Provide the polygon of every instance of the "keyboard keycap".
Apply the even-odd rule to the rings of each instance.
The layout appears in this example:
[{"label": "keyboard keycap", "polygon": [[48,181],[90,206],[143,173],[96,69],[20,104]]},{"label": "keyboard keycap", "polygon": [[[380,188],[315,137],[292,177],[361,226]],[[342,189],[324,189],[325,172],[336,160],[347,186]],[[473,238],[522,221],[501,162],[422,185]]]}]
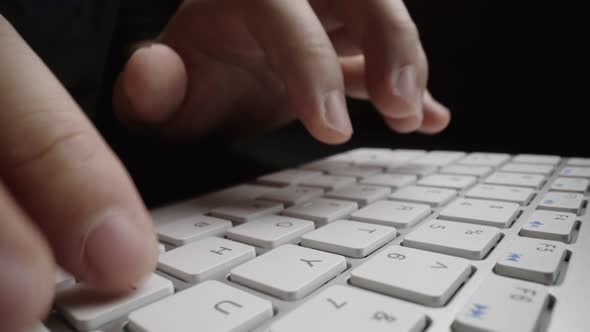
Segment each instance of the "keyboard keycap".
[{"label": "keyboard keycap", "polygon": [[372,258],[352,271],[350,283],[355,286],[425,305],[439,307],[444,305],[471,273],[471,266],[466,260],[448,256],[400,246],[392,246],[376,254],[373,258]]},{"label": "keyboard keycap", "polygon": [[532,174],[525,174],[502,172],[496,172],[488,177],[485,181],[486,184],[506,185],[511,186],[515,186],[528,187],[536,189],[540,188],[544,182],[546,178],[542,175]]},{"label": "keyboard keycap", "polygon": [[571,158],[567,161],[567,165],[574,166],[590,167],[590,158]]},{"label": "keyboard keycap", "polygon": [[351,152],[351,157],[355,165],[364,166],[371,166],[385,168],[394,165],[398,165],[406,163],[425,154],[425,151],[421,150],[397,150],[393,151],[388,149],[358,149]]},{"label": "keyboard keycap", "polygon": [[459,164],[478,166],[489,166],[496,167],[503,164],[510,159],[510,155],[501,153],[471,153],[466,157],[456,162]]},{"label": "keyboard keycap", "polygon": [[136,309],[161,299],[172,294],[174,290],[172,282],[155,274],[151,274],[148,278],[141,283],[138,287],[134,287],[127,295],[108,296],[90,287],[83,284],[79,284],[73,287],[67,289],[57,294],[56,303],[58,309],[64,316],[76,329],[83,330],[89,330],[96,329],[105,324],[124,317],[129,313]]},{"label": "keyboard keycap", "polygon": [[302,235],[314,230],[314,223],[311,221],[282,216],[272,215],[243,224],[231,229],[226,233],[229,239],[245,243],[254,246],[266,249],[272,249],[288,243],[297,244],[300,240]]},{"label": "keyboard keycap", "polygon": [[566,247],[564,243],[551,241],[526,238],[516,238],[503,256],[498,261],[495,266],[494,271],[498,274],[506,276],[546,284],[552,284],[556,282],[561,264],[564,260],[566,253]]},{"label": "keyboard keycap", "polygon": [[163,300],[131,313],[129,320],[128,328],[134,332],[167,332],[171,331],[180,332],[200,331],[215,332],[245,332],[250,331],[273,316],[273,307],[271,302],[260,298],[217,281],[208,281],[185,290]]},{"label": "keyboard keycap", "polygon": [[411,164],[398,165],[388,168],[388,172],[396,174],[407,174],[416,176],[421,177],[432,174],[438,171],[438,166],[417,164],[409,163]]},{"label": "keyboard keycap", "polygon": [[354,177],[331,175],[321,175],[310,180],[301,182],[301,185],[304,186],[323,189],[328,190],[333,190],[341,188],[347,186],[356,182],[356,179]]},{"label": "keyboard keycap", "polygon": [[379,186],[384,186],[389,187],[394,189],[404,187],[411,184],[415,183],[417,179],[417,176],[413,175],[393,174],[388,173],[384,174],[380,174],[361,180],[362,185],[363,184]]},{"label": "keyboard keycap", "polygon": [[550,210],[564,212],[569,212],[577,214],[580,214],[583,205],[584,199],[584,195],[575,193],[551,192],[547,192],[543,197],[538,205],[538,209],[546,210]]},{"label": "keyboard keycap", "polygon": [[450,189],[415,186],[409,186],[400,189],[392,193],[389,197],[390,200],[414,203],[425,204],[435,207],[441,206],[446,204],[457,196],[457,191]]},{"label": "keyboard keycap", "polygon": [[538,326],[549,297],[546,287],[531,283],[492,275],[481,284],[476,292],[459,313],[452,326],[452,331],[461,332],[504,331],[534,332],[538,330]]},{"label": "keyboard keycap", "polygon": [[425,177],[418,181],[417,185],[423,186],[436,187],[455,189],[461,190],[467,188],[471,186],[476,182],[477,178],[473,176],[449,175],[440,174],[436,174]]},{"label": "keyboard keycap", "polygon": [[396,229],[392,227],[382,226],[347,220],[340,220],[325,226],[303,236],[301,244],[306,247],[329,252],[349,257],[360,258],[367,256],[377,249],[396,237]]},{"label": "keyboard keycap", "polygon": [[466,155],[464,152],[446,151],[432,151],[423,156],[413,160],[412,163],[416,164],[438,166],[436,167],[445,166],[454,162],[462,158]]},{"label": "keyboard keycap", "polygon": [[550,240],[559,241],[567,243],[571,242],[573,232],[576,226],[576,215],[572,213],[560,212],[537,210],[529,217],[521,230],[519,234],[522,236]]},{"label": "keyboard keycap", "polygon": [[350,215],[354,211],[356,211],[358,207],[357,203],[353,202],[331,199],[317,198],[305,203],[288,208],[282,214],[287,216],[315,221],[319,227],[338,219],[343,219]]},{"label": "keyboard keycap", "polygon": [[524,154],[520,154],[512,159],[512,162],[516,163],[535,164],[541,164],[556,165],[560,162],[561,158],[559,156],[549,155],[538,155]]},{"label": "keyboard keycap", "polygon": [[210,214],[215,217],[227,219],[237,223],[242,223],[246,222],[269,215],[281,212],[283,209],[283,204],[274,202],[261,201],[255,200],[257,201],[247,201],[228,206],[217,208],[211,211]]},{"label": "keyboard keycap", "polygon": [[478,225],[478,226],[462,223],[438,220],[430,220],[415,230],[405,236],[403,243],[404,246],[446,254],[476,260],[482,260],[500,239],[501,235],[497,228]]},{"label": "keyboard keycap", "polygon": [[392,331],[407,332],[423,331],[426,326],[426,317],[423,312],[401,301],[355,288],[337,285],[329,288],[271,326],[271,332],[333,331],[344,332],[357,332],[361,331],[382,332]]},{"label": "keyboard keycap", "polygon": [[289,169],[281,171],[266,175],[258,178],[258,182],[263,184],[284,186],[295,185],[300,183],[303,181],[311,179],[317,176],[322,175],[322,171],[315,171],[299,169]]},{"label": "keyboard keycap", "polygon": [[161,225],[157,225],[156,228],[159,240],[176,246],[181,246],[211,236],[220,236],[224,234],[226,230],[232,227],[232,223],[229,221],[202,215],[196,215]]},{"label": "keyboard keycap", "polygon": [[359,204],[359,206],[364,206],[371,203],[384,198],[392,192],[389,188],[369,185],[358,184],[354,184],[349,186],[329,192],[325,196],[329,198],[347,200],[353,201]]},{"label": "keyboard keycap", "polygon": [[464,222],[475,224],[491,226],[502,228],[508,228],[518,215],[519,211],[519,205],[514,203],[500,202],[484,200],[459,198],[450,204],[440,212],[439,217],[441,219]]},{"label": "keyboard keycap", "polygon": [[341,256],[316,250],[288,244],[280,247],[235,268],[231,272],[231,280],[240,284],[288,301],[299,300],[342,272],[346,269],[346,260]]},{"label": "keyboard keycap", "polygon": [[70,287],[76,284],[76,281],[74,277],[60,267],[56,267],[55,277],[56,281],[55,285],[56,289],[56,291],[59,291]]},{"label": "keyboard keycap", "polygon": [[564,168],[563,168],[560,173],[561,176],[567,177],[586,178],[590,179],[590,167],[575,167],[569,166]]},{"label": "keyboard keycap", "polygon": [[493,168],[488,166],[481,166],[465,165],[454,164],[443,167],[439,173],[445,174],[468,175],[482,177],[489,175],[492,172]]},{"label": "keyboard keycap", "polygon": [[232,268],[253,258],[256,256],[255,249],[251,246],[221,238],[215,237],[210,237],[172,250],[161,255],[158,260],[158,269],[186,282],[191,283],[199,283],[208,279],[222,276],[228,273]]},{"label": "keyboard keycap", "polygon": [[381,173],[381,169],[379,168],[370,167],[348,166],[343,166],[341,167],[334,168],[328,171],[332,175],[340,176],[353,177],[358,179],[362,179]]},{"label": "keyboard keycap", "polygon": [[300,169],[313,170],[325,172],[327,172],[332,169],[335,168],[347,165],[350,165],[350,162],[346,161],[333,160],[327,159],[321,159],[323,160],[319,160],[304,164],[299,167]]},{"label": "keyboard keycap", "polygon": [[159,243],[158,246],[158,250],[159,254],[165,253],[166,251],[166,246],[165,248],[164,244]]},{"label": "keyboard keycap", "polygon": [[505,172],[524,173],[530,173],[535,174],[548,175],[554,170],[554,166],[549,164],[532,164],[512,163],[508,163],[501,167],[500,170]]},{"label": "keyboard keycap", "polygon": [[399,228],[408,228],[413,226],[431,214],[432,211],[429,205],[390,201],[378,201],[353,213],[350,218],[354,220]]},{"label": "keyboard keycap", "polygon": [[504,201],[517,203],[521,205],[526,205],[531,201],[535,194],[534,190],[529,188],[495,185],[479,184],[474,187],[465,193],[465,197],[469,198],[484,199]]},{"label": "keyboard keycap", "polygon": [[304,203],[314,198],[322,196],[324,192],[323,189],[316,188],[312,188],[296,186],[290,186],[279,190],[271,192],[261,196],[260,199],[270,201],[276,201],[282,203],[286,206],[291,206]]},{"label": "keyboard keycap", "polygon": [[555,179],[551,185],[550,189],[554,191],[559,191],[572,192],[583,193],[587,191],[590,186],[590,180],[581,178],[569,178],[562,177]]}]

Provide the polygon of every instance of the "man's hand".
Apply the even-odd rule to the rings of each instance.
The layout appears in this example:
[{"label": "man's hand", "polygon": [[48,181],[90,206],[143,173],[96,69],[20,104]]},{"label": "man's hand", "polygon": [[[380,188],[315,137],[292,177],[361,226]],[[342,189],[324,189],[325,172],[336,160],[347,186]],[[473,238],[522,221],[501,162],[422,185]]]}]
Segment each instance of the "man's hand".
[{"label": "man's hand", "polygon": [[0,319],[1,331],[19,331],[42,319],[50,306],[54,293],[56,262],[79,279],[109,290],[127,289],[155,267],[156,243],[147,212],[123,167],[60,84],[4,18],[0,15]]},{"label": "man's hand", "polygon": [[415,26],[401,0],[204,0],[186,0],[157,40],[143,45],[133,54],[118,81],[114,99],[121,119],[129,124],[173,136],[203,135],[216,129],[235,134],[275,127],[298,117],[314,137],[326,143],[342,143],[350,138],[352,129],[345,103],[345,95],[372,100],[388,125],[398,132],[436,133],[447,126],[450,116],[448,110],[432,98],[426,89],[428,71],[426,58]]}]

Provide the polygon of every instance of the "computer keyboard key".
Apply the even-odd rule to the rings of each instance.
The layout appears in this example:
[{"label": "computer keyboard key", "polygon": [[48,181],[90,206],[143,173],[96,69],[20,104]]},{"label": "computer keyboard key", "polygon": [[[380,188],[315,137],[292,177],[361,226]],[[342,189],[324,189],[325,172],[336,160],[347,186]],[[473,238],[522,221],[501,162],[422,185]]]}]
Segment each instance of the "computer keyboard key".
[{"label": "computer keyboard key", "polygon": [[535,195],[535,191],[532,188],[516,187],[497,185],[479,184],[470,189],[465,193],[465,197],[470,198],[494,200],[517,203],[521,205],[525,205],[529,203]]},{"label": "computer keyboard key", "polygon": [[429,220],[415,230],[405,236],[403,243],[404,246],[455,256],[476,260],[483,260],[493,247],[501,239],[501,234],[497,228],[493,227],[438,220]]},{"label": "computer keyboard key", "polygon": [[567,243],[571,242],[573,233],[576,226],[576,215],[572,213],[549,211],[541,210],[537,210],[529,217],[519,233],[521,236],[548,240],[559,241]]},{"label": "computer keyboard key", "polygon": [[469,175],[473,176],[482,177],[489,175],[493,170],[493,168],[488,166],[461,165],[459,164],[452,164],[441,168],[440,173],[444,174],[465,175]]},{"label": "computer keyboard key", "polygon": [[212,278],[224,276],[234,267],[256,257],[255,247],[222,238],[214,237],[210,237],[172,250],[161,255],[158,260],[158,269],[186,282],[196,284]]},{"label": "computer keyboard key", "polygon": [[291,206],[299,204],[304,203],[314,198],[320,197],[324,194],[324,190],[319,188],[313,188],[297,186],[290,186],[271,192],[261,196],[260,199],[268,201],[276,201],[285,204],[285,206]]},{"label": "computer keyboard key", "polygon": [[128,294],[124,295],[108,295],[84,284],[79,284],[58,293],[56,299],[56,305],[59,311],[63,314],[67,321],[77,329],[82,330],[89,330],[96,329],[109,322],[125,317],[132,311],[161,299],[172,294],[174,290],[172,282],[155,274],[152,274],[137,286],[132,288]]},{"label": "computer keyboard key", "polygon": [[462,190],[471,186],[476,182],[477,178],[473,176],[459,175],[452,175],[436,174],[434,175],[426,176],[417,182],[417,185],[423,186],[436,187]]},{"label": "computer keyboard key", "polygon": [[171,244],[176,246],[180,246],[212,236],[220,236],[224,234],[226,230],[232,227],[232,223],[230,221],[203,215],[196,215],[180,219],[180,220],[156,226],[156,230],[160,241]]},{"label": "computer keyboard key", "polygon": [[323,172],[327,172],[332,169],[343,166],[350,165],[350,162],[346,161],[333,160],[325,159],[321,159],[323,160],[319,160],[304,164],[299,167],[301,169],[321,171]]},{"label": "computer keyboard key", "polygon": [[378,201],[363,208],[351,214],[350,219],[358,221],[398,228],[408,228],[413,226],[424,219],[432,213],[432,210],[429,205],[390,201]]},{"label": "computer keyboard key", "polygon": [[567,161],[567,165],[571,166],[575,166],[590,167],[590,158],[571,158]]},{"label": "computer keyboard key", "polygon": [[219,332],[247,332],[255,328],[273,316],[273,307],[271,302],[260,298],[217,281],[208,281],[185,290],[156,303],[131,313],[129,319],[128,329],[133,332],[191,332],[196,331]]},{"label": "computer keyboard key", "polygon": [[579,167],[567,166],[562,169],[560,173],[561,176],[568,177],[585,178],[590,179],[590,167]]},{"label": "computer keyboard key", "polygon": [[352,271],[350,281],[352,285],[387,295],[429,306],[440,307],[444,305],[457,290],[467,279],[471,272],[471,266],[468,261],[463,259],[401,246],[391,246],[380,252]]},{"label": "computer keyboard key", "polygon": [[269,215],[278,213],[282,211],[284,207],[282,203],[254,200],[256,201],[247,201],[228,206],[225,206],[214,209],[210,212],[211,216],[229,220],[238,223],[246,222]]},{"label": "computer keyboard key", "polygon": [[547,192],[542,198],[537,207],[539,209],[546,210],[550,210],[564,212],[569,212],[574,213],[579,215],[583,206],[584,200],[584,195],[577,193],[551,192]]},{"label": "computer keyboard key", "polygon": [[395,191],[388,197],[390,200],[414,203],[423,204],[427,204],[433,207],[443,206],[457,196],[457,190],[440,188],[417,186],[408,186]]},{"label": "computer keyboard key", "polygon": [[378,200],[386,198],[391,192],[391,188],[370,185],[358,184],[354,184],[329,192],[324,196],[328,198],[347,200],[353,201],[359,204],[359,206],[364,206]]},{"label": "computer keyboard key", "polygon": [[524,174],[518,173],[500,172],[496,172],[486,178],[484,182],[487,184],[506,185],[510,186],[514,186],[529,187],[535,189],[539,189],[543,184],[545,180],[545,176],[536,174]]},{"label": "computer keyboard key", "polygon": [[320,175],[322,176],[315,177],[307,181],[304,181],[300,184],[303,186],[323,189],[328,190],[333,190],[341,188],[347,186],[356,182],[356,178],[347,176],[327,175]]},{"label": "computer keyboard key", "polygon": [[340,176],[353,177],[358,179],[362,179],[378,174],[382,172],[381,168],[370,167],[350,166],[343,166],[335,168],[329,170],[328,173],[332,175]]},{"label": "computer keyboard key", "polygon": [[55,278],[56,281],[55,284],[56,291],[59,291],[70,287],[76,284],[76,280],[75,279],[72,275],[65,271],[60,267],[56,265]]},{"label": "computer keyboard key", "polygon": [[590,180],[582,178],[571,178],[562,177],[555,179],[551,185],[550,190],[555,191],[575,192],[580,193],[585,193],[590,186]]},{"label": "computer keyboard key", "polygon": [[302,235],[314,230],[315,225],[312,221],[276,215],[271,215],[238,226],[231,229],[227,232],[227,238],[261,248],[268,249],[272,249],[288,243],[297,244],[300,240]]},{"label": "computer keyboard key", "polygon": [[345,258],[341,256],[316,250],[288,244],[275,249],[233,269],[231,273],[231,281],[273,296],[283,300],[292,301],[301,299],[344,271],[347,267]]},{"label": "computer keyboard key", "polygon": [[439,167],[438,166],[417,164],[409,163],[411,164],[398,165],[388,168],[388,172],[395,174],[402,174],[415,175],[421,177],[429,175],[434,173],[438,171]]},{"label": "computer keyboard key", "polygon": [[366,257],[377,249],[396,237],[396,228],[347,220],[340,220],[303,235],[301,245],[310,248],[329,252],[345,256],[356,258]]},{"label": "computer keyboard key", "polygon": [[164,253],[166,252],[166,248],[164,244],[158,243],[157,247],[159,255],[160,254]]},{"label": "computer keyboard key", "polygon": [[515,238],[504,255],[501,255],[493,270],[498,274],[505,276],[546,284],[552,284],[556,282],[559,272],[560,267],[566,256],[566,245],[560,242],[551,241],[528,238]]},{"label": "computer keyboard key", "polygon": [[358,204],[354,202],[330,199],[322,198],[317,198],[308,202],[290,207],[283,211],[283,215],[292,217],[315,221],[319,227],[338,219],[344,219],[350,215],[350,214],[358,209]]},{"label": "computer keyboard key", "polygon": [[394,174],[388,173],[375,175],[364,179],[359,183],[368,185],[383,186],[395,189],[399,188],[415,183],[417,179],[417,176],[413,175]]},{"label": "computer keyboard key", "polygon": [[457,161],[457,164],[477,166],[489,166],[496,167],[503,164],[510,159],[510,155],[501,153],[482,153],[476,152],[470,154],[461,160]]},{"label": "computer keyboard key", "polygon": [[388,150],[386,151],[373,151],[355,156],[354,164],[360,166],[385,168],[405,164],[416,158],[425,154],[425,151],[419,150],[396,150],[394,151]]},{"label": "computer keyboard key", "polygon": [[525,154],[521,154],[516,156],[512,160],[512,162],[516,163],[535,164],[539,164],[556,165],[560,162],[561,158],[559,156],[551,155],[539,155]]},{"label": "computer keyboard key", "polygon": [[415,307],[401,301],[388,297],[352,287],[337,285],[329,288],[284,317],[272,325],[269,331],[276,332],[327,331],[350,332],[368,331],[377,332],[397,331],[402,332],[414,332],[423,331],[427,323],[425,314]]},{"label": "computer keyboard key", "polygon": [[499,169],[504,172],[523,173],[529,173],[534,174],[549,175],[554,169],[554,165],[544,164],[535,164],[513,163],[507,163]]},{"label": "computer keyboard key", "polygon": [[452,330],[458,332],[505,331],[532,332],[538,331],[541,318],[549,299],[547,288],[537,284],[492,275],[484,281],[460,312],[452,325]]},{"label": "computer keyboard key", "polygon": [[412,161],[413,164],[430,165],[439,167],[448,165],[462,158],[466,155],[464,152],[448,151],[431,151],[425,155],[416,159]]},{"label": "computer keyboard key", "polygon": [[299,169],[288,169],[266,175],[258,178],[257,182],[264,184],[271,185],[286,186],[291,185],[295,185],[301,182],[323,174],[321,171],[315,171]]},{"label": "computer keyboard key", "polygon": [[441,219],[491,226],[502,228],[508,228],[515,219],[519,213],[519,205],[515,203],[511,203],[485,200],[460,198],[451,203],[440,212],[439,217]]}]

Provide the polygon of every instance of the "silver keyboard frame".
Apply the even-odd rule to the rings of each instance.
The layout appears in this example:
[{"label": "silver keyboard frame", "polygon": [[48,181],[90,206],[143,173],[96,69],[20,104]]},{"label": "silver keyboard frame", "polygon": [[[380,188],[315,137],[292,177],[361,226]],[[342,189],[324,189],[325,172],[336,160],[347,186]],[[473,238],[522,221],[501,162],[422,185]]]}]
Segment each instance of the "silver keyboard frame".
[{"label": "silver keyboard frame", "polygon": [[[540,328],[541,332],[576,332],[589,331],[590,327],[585,327],[586,315],[590,315],[590,220],[589,193],[585,192],[585,207],[578,219],[579,223],[572,244],[567,244],[568,258],[562,268],[557,284],[547,286],[552,299],[548,308],[549,314],[545,316]],[[503,236],[497,245],[485,259],[480,261],[470,260],[473,270],[472,274],[445,306],[438,308],[425,306],[404,301],[424,312],[430,321],[425,331],[432,332],[451,331],[451,325],[455,317],[483,281],[494,272],[492,270],[500,255],[504,253],[519,231],[542,197],[548,190],[549,184],[557,177],[567,158],[562,158],[562,160],[529,204],[521,207],[521,214],[509,228],[500,230]],[[227,277],[216,279],[237,288],[273,302],[275,310],[275,316],[252,332],[270,332],[270,325],[330,286],[347,284],[352,270],[390,245],[399,245],[407,234],[427,220],[437,218],[441,207],[437,207],[430,216],[410,229],[398,230],[398,237],[367,257],[360,259],[346,257],[348,269],[340,275],[325,284],[304,299],[297,301],[284,301],[230,281]],[[45,323],[52,332],[71,332],[76,331],[68,326],[57,313],[53,313]],[[124,332],[126,320],[118,320],[97,330],[104,332]],[[177,292],[194,286],[158,271],[156,273],[172,280]],[[182,202],[166,207],[168,209],[173,209]],[[465,190],[459,192],[459,197],[463,196]],[[477,179],[479,184],[485,177]],[[258,255],[264,252],[256,250]]]}]

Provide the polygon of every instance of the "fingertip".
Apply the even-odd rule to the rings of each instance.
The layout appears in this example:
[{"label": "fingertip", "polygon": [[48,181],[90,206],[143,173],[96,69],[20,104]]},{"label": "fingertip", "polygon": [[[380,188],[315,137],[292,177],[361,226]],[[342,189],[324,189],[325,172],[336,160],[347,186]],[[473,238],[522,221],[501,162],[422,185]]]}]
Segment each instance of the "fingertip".
[{"label": "fingertip", "polygon": [[399,119],[385,118],[385,121],[388,126],[395,131],[402,134],[406,134],[411,133],[417,131],[421,127],[423,120],[422,116],[416,115],[417,116],[412,116],[405,118]]},{"label": "fingertip", "polygon": [[430,93],[427,91],[424,96],[424,120],[422,126],[419,131],[425,134],[436,134],[442,131],[447,128],[451,120],[451,113],[447,107],[440,103],[432,97]]},{"label": "fingertip", "polygon": [[321,98],[321,104],[316,107],[303,107],[298,113],[301,120],[308,130],[315,138],[324,143],[334,145],[345,143],[352,137],[353,129],[346,105],[346,101],[343,93],[338,90],[333,90]]}]

